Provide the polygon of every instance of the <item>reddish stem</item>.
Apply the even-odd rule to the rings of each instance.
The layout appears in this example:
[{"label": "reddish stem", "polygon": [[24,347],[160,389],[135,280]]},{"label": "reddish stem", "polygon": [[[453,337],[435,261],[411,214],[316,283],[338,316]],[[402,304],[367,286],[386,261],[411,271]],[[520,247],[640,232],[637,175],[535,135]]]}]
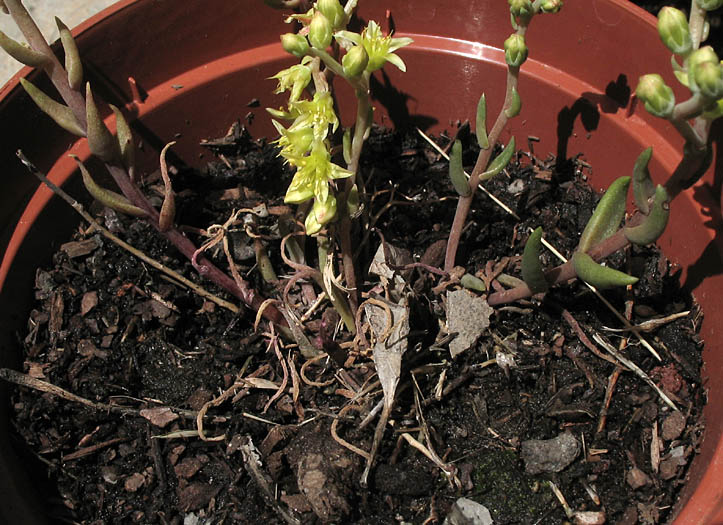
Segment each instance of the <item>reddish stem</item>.
[{"label": "reddish stem", "polygon": [[[83,129],[87,128],[85,99],[81,93],[72,89],[68,82],[67,73],[60,63],[32,18],[19,0],[3,0],[13,19],[25,37],[32,49],[47,56],[49,60],[48,65],[44,68],[58,92],[71,110]],[[135,205],[145,210],[148,214],[147,221],[183,253],[190,261],[197,248],[185,235],[175,228],[171,228],[167,231],[161,232],[159,226],[159,213],[149,202],[135,183],[133,183],[126,169],[117,165],[107,165],[108,170],[124,195]],[[257,293],[244,281],[238,284],[229,276],[205,258],[199,258],[198,263],[201,274],[228,292],[240,299],[257,312],[265,299]],[[289,326],[280,311],[271,304],[264,309],[263,316],[269,320],[283,327]]]}]

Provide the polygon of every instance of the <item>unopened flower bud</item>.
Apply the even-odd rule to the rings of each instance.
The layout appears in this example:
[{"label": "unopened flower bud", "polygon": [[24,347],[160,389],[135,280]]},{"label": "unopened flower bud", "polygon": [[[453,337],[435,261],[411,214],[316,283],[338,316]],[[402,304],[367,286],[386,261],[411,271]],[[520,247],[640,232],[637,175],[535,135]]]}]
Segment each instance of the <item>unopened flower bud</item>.
[{"label": "unopened flower bud", "polygon": [[693,76],[695,85],[699,93],[706,97],[716,100],[723,97],[723,69],[720,62],[706,61],[695,66],[689,74]]},{"label": "unopened flower bud", "polygon": [[644,102],[645,107],[648,112],[658,117],[667,118],[672,114],[675,104],[675,98],[672,89],[666,85],[660,74],[648,74],[640,77],[635,93],[637,97]]},{"label": "unopened flower bud", "polygon": [[332,24],[324,14],[319,11],[317,11],[314,15],[309,25],[309,41],[314,48],[324,50],[331,44],[333,32]]},{"label": "unopened flower bud", "polygon": [[518,67],[522,65],[527,58],[528,53],[528,49],[526,45],[524,36],[514,33],[504,41],[505,60],[509,66]]},{"label": "unopened flower bud", "polygon": [[514,17],[531,17],[534,13],[534,9],[531,0],[508,0],[510,7],[510,11]]},{"label": "unopened flower bud", "polygon": [[719,58],[711,46],[704,46],[690,54],[685,63],[689,71],[697,65],[709,61],[718,62]]},{"label": "unopened flower bud", "polygon": [[540,6],[540,10],[545,13],[555,13],[559,12],[563,5],[563,0],[544,0]]},{"label": "unopened flower bud", "polygon": [[688,86],[694,93],[699,91],[697,84],[696,71],[701,64],[709,62],[716,64],[719,64],[719,58],[711,46],[704,46],[690,54],[685,63],[688,73]]},{"label": "unopened flower bud", "polygon": [[330,222],[336,217],[337,207],[337,202],[335,197],[330,194],[324,202],[319,199],[315,199],[314,204],[312,208],[312,212],[319,224],[324,225]]},{"label": "unopened flower bud", "polygon": [[703,9],[707,11],[711,11],[720,8],[723,4],[723,0],[696,0],[698,5]]},{"label": "unopened flower bud", "polygon": [[353,47],[346,53],[342,59],[342,64],[345,75],[353,78],[359,76],[366,68],[369,61],[369,57],[364,47],[359,45]]},{"label": "unopened flower bud", "polygon": [[346,23],[346,14],[339,0],[318,0],[316,3],[316,9],[322,13],[330,22],[334,30],[342,28]]},{"label": "unopened flower bud", "polygon": [[282,35],[281,36],[281,43],[284,50],[293,55],[300,58],[306,55],[309,49],[309,45],[305,37],[294,33],[287,33]]},{"label": "unopened flower bud", "polygon": [[692,41],[688,21],[686,16],[682,11],[672,7],[666,6],[661,9],[658,15],[658,21],[657,26],[660,37],[665,46],[675,54],[686,54],[692,50]]}]

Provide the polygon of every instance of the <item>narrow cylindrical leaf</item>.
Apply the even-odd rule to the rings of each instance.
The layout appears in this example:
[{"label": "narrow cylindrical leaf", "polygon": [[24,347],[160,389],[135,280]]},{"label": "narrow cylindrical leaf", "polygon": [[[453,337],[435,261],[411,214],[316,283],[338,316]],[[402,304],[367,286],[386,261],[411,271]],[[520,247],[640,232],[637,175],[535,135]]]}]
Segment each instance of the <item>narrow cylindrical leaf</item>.
[{"label": "narrow cylindrical leaf", "polygon": [[668,193],[663,186],[658,185],[655,191],[653,202],[648,215],[640,225],[628,228],[624,228],[624,234],[630,242],[640,245],[644,245],[652,243],[656,241],[664,231],[667,225],[670,210]]},{"label": "narrow cylindrical leaf", "polygon": [[469,273],[465,273],[460,279],[460,284],[465,288],[483,293],[487,291],[486,286],[483,280]]},{"label": "narrow cylindrical leaf", "polygon": [[0,30],[0,47],[13,58],[25,65],[32,67],[42,67],[50,61],[44,54],[35,51],[10,38]]},{"label": "narrow cylindrical leaf", "polygon": [[50,98],[41,90],[24,78],[20,78],[20,82],[23,88],[39,108],[56,122],[62,128],[71,133],[80,137],[85,137],[85,132],[78,122],[70,108]]},{"label": "narrow cylindrical leaf", "polygon": [[159,216],[159,229],[163,232],[169,230],[173,224],[175,217],[175,197],[169,175],[166,158],[167,150],[176,143],[175,141],[167,144],[162,150],[160,154],[160,166],[161,174],[164,185],[164,198]]},{"label": "narrow cylindrical leaf", "polygon": [[489,143],[486,126],[486,100],[484,92],[480,98],[477,106],[476,125],[476,134],[479,146],[483,149],[489,148]]},{"label": "narrow cylindrical leaf", "polygon": [[350,217],[354,218],[359,216],[361,212],[361,207],[358,187],[355,183],[350,190],[348,194],[347,201],[347,211]]},{"label": "narrow cylindrical leaf", "polygon": [[507,146],[503,150],[490,164],[485,172],[480,175],[480,181],[484,181],[493,177],[502,171],[507,165],[511,159],[515,151],[515,138],[513,136]]},{"label": "narrow cylindrical leaf", "polygon": [[516,116],[520,113],[521,107],[521,99],[515,87],[512,88],[511,101],[509,107],[505,110],[505,114],[507,118],[512,118]]},{"label": "narrow cylindrical leaf", "polygon": [[343,136],[343,156],[344,160],[347,165],[351,162],[352,156],[351,148],[352,144],[351,135],[351,128],[345,128]]},{"label": "narrow cylindrical leaf", "polygon": [[472,192],[464,173],[462,157],[462,145],[460,141],[456,140],[453,145],[449,161],[449,175],[452,183],[455,189],[460,196],[465,197],[469,196]]},{"label": "narrow cylindrical leaf", "polygon": [[540,259],[540,254],[542,246],[542,237],[543,231],[541,227],[537,227],[529,237],[524,249],[521,262],[521,272],[524,281],[534,294],[546,292],[549,288],[549,284],[545,278],[544,271]]},{"label": "narrow cylindrical leaf", "polygon": [[599,289],[604,289],[635,284],[638,280],[637,278],[616,270],[597,263],[587,254],[580,252],[576,252],[572,258],[575,271],[578,277],[587,283]]},{"label": "narrow cylindrical leaf", "polygon": [[98,109],[94,101],[90,83],[86,83],[86,114],[88,130],[87,135],[89,147],[92,153],[104,161],[109,163],[113,163],[117,161],[119,156],[119,148],[115,138],[108,129],[100,116]]},{"label": "narrow cylindrical leaf", "polygon": [[74,38],[70,30],[61,20],[56,17],[55,19],[60,35],[60,39],[64,50],[65,58],[65,67],[68,77],[68,81],[71,88],[76,91],[82,89],[83,75],[83,68],[79,52]]},{"label": "narrow cylindrical leaf", "polygon": [[124,196],[112,191],[99,186],[94,180],[87,169],[77,156],[70,155],[77,163],[82,175],[84,185],[91,196],[105,206],[122,213],[133,216],[142,217],[147,214],[144,210],[131,204]]},{"label": "narrow cylindrical leaf", "polygon": [[644,150],[637,159],[634,166],[632,180],[634,201],[637,207],[643,214],[647,215],[650,211],[648,201],[652,197],[655,192],[655,187],[649,173],[648,166],[653,150],[652,146]]},{"label": "narrow cylindrical leaf", "polygon": [[623,176],[615,180],[609,187],[599,202],[591,218],[587,224],[581,236],[578,248],[581,252],[585,252],[598,243],[610,236],[617,230],[624,215],[626,203],[626,195],[631,177],[627,176]]},{"label": "narrow cylindrical leaf", "polygon": [[132,132],[128,122],[122,112],[115,106],[110,103],[110,107],[114,113],[116,118],[116,136],[122,160],[124,165],[128,171],[134,170],[135,162],[135,145],[134,145]]}]

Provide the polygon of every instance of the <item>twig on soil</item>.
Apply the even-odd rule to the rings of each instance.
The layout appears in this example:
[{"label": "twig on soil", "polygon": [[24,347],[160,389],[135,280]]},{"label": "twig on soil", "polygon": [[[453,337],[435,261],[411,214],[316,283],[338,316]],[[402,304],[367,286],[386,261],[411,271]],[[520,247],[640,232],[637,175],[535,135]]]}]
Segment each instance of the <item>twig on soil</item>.
[{"label": "twig on soil", "polygon": [[619,365],[617,365],[615,369],[608,379],[607,387],[603,404],[601,408],[596,434],[601,434],[604,430],[610,405],[617,381],[624,368]]},{"label": "twig on soil", "polygon": [[269,343],[267,347],[267,353],[273,347],[275,354],[278,359],[283,371],[283,377],[282,382],[278,389],[268,401],[265,406],[262,412],[265,414],[274,402],[282,395],[286,388],[288,382],[289,374],[286,362],[282,354],[279,344],[278,336],[274,333],[274,326],[272,322],[270,325],[271,329],[271,333],[269,335]]},{"label": "twig on soil", "polygon": [[616,360],[602,353],[589,339],[575,318],[570,313],[567,309],[563,309],[562,314],[563,319],[567,322],[583,344],[586,347],[594,354],[598,357],[611,363],[617,365],[618,363]]},{"label": "twig on soil", "polygon": [[29,161],[19,149],[17,155],[26,168],[53,192],[65,201],[88,222],[105,237],[147,264],[178,281],[192,290],[198,295],[234,313],[240,313],[240,308],[232,303],[228,302],[209,292],[197,284],[145,254],[119,238],[102,226],[89,214],[85,210],[83,206],[52,182]]},{"label": "twig on soil", "polygon": [[[17,385],[26,387],[60,397],[68,401],[75,402],[96,410],[141,417],[141,409],[126,407],[104,403],[94,402],[72,393],[48,382],[27,375],[8,368],[0,368],[0,379]],[[198,412],[171,407],[167,407],[174,412],[186,419],[193,420],[198,417]],[[213,422],[221,422],[227,419],[224,417],[214,417]]]},{"label": "twig on soil", "polygon": [[452,486],[456,487],[457,490],[461,490],[462,484],[456,474],[458,469],[452,464],[445,463],[436,453],[432,447],[432,441],[427,423],[423,413],[421,400],[422,398],[420,389],[415,375],[411,374],[412,379],[414,386],[414,399],[417,419],[421,427],[422,433],[428,446],[420,448],[412,443],[413,437],[407,433],[401,435],[413,446],[422,452],[442,470]]},{"label": "twig on soil", "polygon": [[245,467],[249,475],[259,489],[266,503],[273,508],[280,517],[289,525],[301,525],[301,522],[290,509],[284,508],[276,499],[272,488],[273,482],[269,476],[263,471],[259,453],[249,436],[246,436],[245,441],[240,447]]},{"label": "twig on soil", "polygon": [[82,448],[72,453],[62,456],[62,461],[63,463],[85,457],[105,448],[120,443],[125,442],[130,440],[130,438],[115,438],[90,446]]},{"label": "twig on soil", "polygon": [[648,375],[633,362],[623,356],[611,345],[598,334],[594,334],[593,337],[597,343],[602,346],[621,363],[634,372],[656,391],[663,401],[674,410],[679,410],[673,402]]}]

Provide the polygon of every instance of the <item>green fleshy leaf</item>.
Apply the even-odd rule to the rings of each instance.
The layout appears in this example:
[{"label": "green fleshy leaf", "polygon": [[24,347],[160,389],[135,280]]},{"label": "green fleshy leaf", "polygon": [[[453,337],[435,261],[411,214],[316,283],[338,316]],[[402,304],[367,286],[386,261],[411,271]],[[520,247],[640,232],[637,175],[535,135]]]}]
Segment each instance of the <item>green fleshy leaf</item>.
[{"label": "green fleshy leaf", "polygon": [[352,155],[351,148],[352,143],[351,136],[351,128],[345,128],[343,136],[343,156],[344,160],[347,165],[351,162]]},{"label": "green fleshy leaf", "polygon": [[0,47],[13,58],[25,65],[32,67],[42,67],[48,63],[49,59],[44,54],[37,52],[26,46],[10,38],[0,30]]},{"label": "green fleshy leaf", "polygon": [[59,31],[61,43],[63,47],[65,56],[65,67],[68,77],[68,82],[71,88],[77,91],[82,88],[83,76],[83,68],[79,52],[74,38],[70,30],[61,20],[56,17],[55,20]]},{"label": "green fleshy leaf", "polygon": [[86,101],[87,135],[89,148],[91,152],[105,162],[112,163],[117,161],[120,153],[120,150],[115,138],[108,129],[102,119],[94,100],[91,88],[90,83],[86,83]]},{"label": "green fleshy leaf", "polygon": [[460,284],[465,288],[483,293],[486,292],[486,287],[484,281],[475,276],[471,274],[465,273],[460,279]]},{"label": "green fleshy leaf", "polygon": [[648,166],[650,160],[653,152],[652,146],[644,150],[637,159],[634,166],[632,180],[634,201],[637,207],[643,214],[648,215],[649,211],[649,207],[648,200],[652,197],[655,192],[655,187],[649,173]]},{"label": "green fleshy leaf", "polygon": [[472,192],[464,173],[462,157],[462,143],[457,139],[453,144],[449,161],[449,175],[454,188],[461,197],[468,197]]},{"label": "green fleshy leaf", "polygon": [[577,251],[572,258],[574,268],[578,277],[587,283],[600,290],[621,286],[625,286],[635,284],[639,279],[614,269],[596,263],[588,254]]},{"label": "green fleshy leaf", "polygon": [[532,292],[534,294],[546,292],[549,288],[549,284],[545,278],[544,271],[540,259],[540,254],[542,247],[542,237],[543,231],[541,227],[537,227],[529,237],[524,249],[521,262],[521,271],[523,279]]},{"label": "green fleshy leaf", "polygon": [[521,99],[517,91],[514,87],[512,90],[512,99],[509,107],[505,110],[505,114],[508,118],[512,118],[516,116],[520,113],[521,109]]},{"label": "green fleshy leaf", "polygon": [[23,88],[39,108],[56,122],[62,128],[71,133],[80,137],[85,137],[85,132],[78,122],[70,108],[52,99],[28,80],[21,78],[20,82]]},{"label": "green fleshy leaf", "polygon": [[87,169],[77,156],[70,155],[77,163],[82,175],[84,185],[91,196],[105,206],[122,213],[137,217],[141,217],[146,216],[146,212],[142,209],[133,205],[125,196],[99,186],[94,180]]},{"label": "green fleshy leaf", "polygon": [[133,137],[131,129],[124,115],[116,106],[109,104],[116,117],[116,136],[124,166],[129,172],[135,169],[135,146],[133,142]]},{"label": "green fleshy leaf", "polygon": [[615,180],[609,187],[599,202],[591,218],[585,228],[580,239],[578,251],[585,252],[598,243],[612,235],[618,228],[625,212],[627,190],[630,182],[631,177],[627,176],[623,176]]},{"label": "green fleshy leaf", "polygon": [[510,161],[515,151],[515,138],[513,136],[507,146],[503,150],[490,164],[485,172],[480,175],[480,181],[484,181],[493,177],[502,171]]},{"label": "green fleshy leaf", "polygon": [[476,133],[478,144],[482,149],[489,149],[489,143],[486,126],[486,98],[484,92],[480,98],[477,106],[476,123]]},{"label": "green fleshy leaf", "polygon": [[669,197],[667,192],[663,186],[658,185],[655,192],[653,203],[648,215],[640,225],[633,227],[627,227],[623,229],[624,234],[629,241],[635,244],[644,245],[655,242],[662,234],[666,228],[669,216]]}]

